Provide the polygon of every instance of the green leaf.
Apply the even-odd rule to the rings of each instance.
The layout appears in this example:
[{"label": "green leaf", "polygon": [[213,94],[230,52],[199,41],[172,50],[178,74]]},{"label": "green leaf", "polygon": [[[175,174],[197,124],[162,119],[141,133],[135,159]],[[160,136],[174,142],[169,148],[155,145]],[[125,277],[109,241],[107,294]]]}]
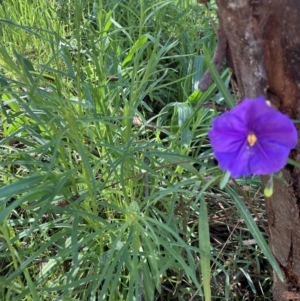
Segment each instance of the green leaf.
[{"label": "green leaf", "polygon": [[19,54],[15,49],[14,52],[16,59],[25,73],[27,78],[30,79],[31,82],[33,82],[33,79],[31,75],[35,70],[34,69],[32,62],[23,56]]},{"label": "green leaf", "polygon": [[189,120],[191,113],[192,115],[192,110],[190,106],[186,103],[177,103],[176,108],[177,106],[178,114],[178,124],[181,129],[181,138],[182,144],[186,147],[188,147],[191,141],[192,137],[192,133],[187,124],[188,119]]},{"label": "green leaf", "polygon": [[187,103],[190,103],[196,105],[199,103],[199,99],[200,100],[203,93],[202,91],[198,90],[194,91],[191,95],[188,96]]},{"label": "green leaf", "polygon": [[43,176],[31,176],[33,177],[25,178],[14,183],[9,185],[6,185],[0,188],[0,198],[3,198],[8,196],[12,196],[20,193],[25,191],[35,185],[41,182],[45,177]]},{"label": "green leaf", "polygon": [[254,294],[256,294],[257,293],[253,282],[249,274],[249,273],[246,272],[243,268],[239,268],[240,272],[241,270],[242,272],[246,278],[249,285]]},{"label": "green leaf", "polygon": [[203,282],[203,288],[205,297],[205,301],[211,301],[211,296],[210,277],[211,279],[210,270],[210,257],[203,254],[210,254],[210,237],[209,228],[208,213],[205,199],[202,196],[201,198],[198,225],[199,241],[199,249],[202,251],[200,257],[200,261],[201,271]]},{"label": "green leaf", "polygon": [[204,60],[202,55],[197,55],[199,56],[195,56],[194,61],[194,68],[195,72],[193,77],[192,79],[193,87],[193,91],[196,92],[201,92],[198,87],[198,84],[203,75]]},{"label": "green leaf", "polygon": [[220,189],[222,189],[223,190],[227,184],[230,179],[231,174],[229,173],[231,172],[226,171],[223,176],[220,182]]},{"label": "green leaf", "polygon": [[238,210],[245,222],[250,232],[263,253],[266,257],[270,264],[281,281],[284,281],[283,277],[282,272],[268,245],[259,229],[254,220],[251,214],[246,206],[242,200],[241,200],[239,195],[231,188],[227,186],[225,189],[226,191],[234,202]]},{"label": "green leaf", "polygon": [[232,97],[221,78],[214,65],[211,61],[210,55],[209,54],[207,50],[204,45],[203,49],[204,57],[208,68],[212,77],[218,88],[222,94],[225,100],[225,101],[230,108],[233,108],[235,105],[235,103]]},{"label": "green leaf", "polygon": [[300,168],[300,164],[293,160],[289,158],[288,159],[288,164],[289,164],[298,168]]},{"label": "green leaf", "polygon": [[167,161],[171,163],[174,163],[174,166],[180,166],[184,169],[188,171],[199,178],[202,179],[202,177],[198,170],[190,163],[186,161],[184,161],[181,159],[185,157],[176,154],[168,153],[159,153],[158,155],[163,158]]},{"label": "green leaf", "polygon": [[122,64],[123,68],[128,62],[132,61],[134,55],[140,50],[142,46],[144,46],[147,41],[148,41],[148,37],[145,35],[143,35],[137,40],[131,48],[128,54],[123,61]]}]

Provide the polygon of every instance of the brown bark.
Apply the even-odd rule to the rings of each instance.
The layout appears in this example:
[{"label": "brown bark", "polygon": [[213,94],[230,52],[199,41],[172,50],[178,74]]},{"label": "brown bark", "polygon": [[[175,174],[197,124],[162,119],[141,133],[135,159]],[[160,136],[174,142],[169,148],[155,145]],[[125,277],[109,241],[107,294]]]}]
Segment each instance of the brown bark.
[{"label": "brown bark", "polygon": [[[241,98],[245,97],[254,98],[261,95],[266,96],[278,109],[287,114],[292,118],[299,119],[300,103],[300,0],[216,0],[218,7],[218,15],[221,29],[223,29],[227,39],[233,63],[234,71],[237,81]],[[266,201],[267,216],[270,230],[270,246],[275,257],[278,261],[285,276],[285,282],[281,283],[274,274],[274,285],[273,292],[275,301],[300,300],[300,170],[292,167],[286,167],[283,171],[283,176],[289,185],[285,185],[279,181],[275,181],[274,195]],[[294,161],[300,162],[300,158],[296,150],[292,152]],[[263,177],[263,182],[267,181]]]}]

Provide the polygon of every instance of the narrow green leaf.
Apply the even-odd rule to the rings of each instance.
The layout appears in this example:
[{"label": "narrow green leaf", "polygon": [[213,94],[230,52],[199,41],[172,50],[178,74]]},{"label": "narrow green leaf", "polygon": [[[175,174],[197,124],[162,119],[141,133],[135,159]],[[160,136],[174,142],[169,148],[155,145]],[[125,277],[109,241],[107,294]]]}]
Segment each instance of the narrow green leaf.
[{"label": "narrow green leaf", "polygon": [[9,83],[4,76],[1,75],[0,78],[0,87],[5,87],[9,86]]},{"label": "narrow green leaf", "polygon": [[14,53],[17,60],[22,67],[24,67],[24,68],[28,74],[35,71],[33,66],[32,62],[23,56],[18,53],[14,50]]},{"label": "narrow green leaf", "polygon": [[13,51],[15,55],[16,59],[18,62],[20,66],[21,70],[23,70],[26,76],[27,80],[28,78],[33,84],[34,80],[32,76],[32,73],[35,71],[33,65],[30,60],[29,60],[20,54],[15,50],[13,50]]},{"label": "narrow green leaf", "polygon": [[283,281],[283,277],[282,272],[268,245],[255,222],[251,214],[246,206],[240,198],[240,196],[231,188],[227,186],[225,189],[226,191],[234,202],[238,210],[245,222],[250,232],[263,253],[266,257],[269,262],[281,281]]},{"label": "narrow green leaf", "polygon": [[244,275],[245,276],[250,287],[254,294],[256,294],[256,292],[257,294],[256,289],[252,280],[250,276],[243,268],[239,268],[239,270],[241,270]]},{"label": "narrow green leaf", "polygon": [[212,77],[218,88],[222,94],[225,100],[225,101],[230,108],[233,108],[235,105],[235,103],[232,97],[221,78],[214,65],[211,61],[210,55],[209,54],[206,48],[205,47],[203,48],[204,58],[205,60],[208,68]]},{"label": "narrow green leaf", "polygon": [[187,101],[185,102],[190,103],[196,105],[199,103],[199,99],[200,100],[203,93],[202,91],[198,90],[194,91],[190,96],[189,94]]},{"label": "narrow green leaf", "polygon": [[0,198],[3,198],[9,196],[15,195],[25,191],[35,185],[41,182],[45,177],[43,176],[31,176],[33,177],[25,178],[23,179],[15,182],[15,183],[1,187],[0,190]]},{"label": "narrow green leaf", "polygon": [[155,300],[154,291],[155,293],[155,288],[153,284],[153,278],[154,274],[153,276],[145,259],[145,262],[142,263],[142,276],[143,280],[144,280],[142,284],[144,288],[144,295],[146,300],[150,301]]},{"label": "narrow green leaf", "polygon": [[[32,278],[31,280],[31,275],[28,269],[26,268],[25,268],[23,269],[22,269],[24,277],[25,276],[30,293],[31,297],[33,298],[32,300],[36,301],[40,300],[36,287],[34,284]],[[15,249],[15,255],[17,258],[20,264],[22,264],[22,261],[17,251]]]},{"label": "narrow green leaf", "polygon": [[205,297],[205,301],[211,301],[211,296],[210,277],[211,279],[210,270],[210,257],[203,254],[210,254],[210,242],[209,225],[207,208],[205,199],[202,196],[201,199],[199,217],[198,223],[199,243],[199,249],[203,252],[200,256],[200,262],[204,293]]},{"label": "narrow green leaf", "polygon": [[128,54],[123,61],[122,64],[123,67],[129,62],[133,59],[134,54],[138,52],[141,48],[141,47],[145,45],[145,44],[148,40],[148,37],[145,35],[143,35],[137,40],[131,48]]},{"label": "narrow green leaf", "polygon": [[178,114],[178,124],[181,129],[182,127],[181,134],[181,138],[182,144],[186,147],[188,147],[190,143],[192,138],[192,134],[191,131],[186,123],[189,119],[191,114],[192,114],[192,110],[190,106],[186,103],[177,103],[176,108],[177,106]]},{"label": "narrow green leaf", "polygon": [[229,180],[231,175],[230,172],[226,171],[223,176],[220,182],[220,189],[222,189],[223,190],[227,184]]},{"label": "narrow green leaf", "polygon": [[298,168],[300,168],[300,164],[293,160],[289,158],[288,159],[288,164],[289,164]]},{"label": "narrow green leaf", "polygon": [[203,75],[204,60],[202,55],[199,55],[194,58],[194,68],[195,72],[193,77],[192,79],[193,87],[193,91],[196,92],[201,92],[198,87],[198,84],[200,80]]},{"label": "narrow green leaf", "polygon": [[160,153],[159,155],[165,159],[167,161],[171,163],[174,163],[174,165],[179,166],[180,166],[184,169],[190,172],[194,175],[201,179],[202,179],[202,177],[200,173],[198,171],[192,164],[185,161],[182,161],[180,156],[177,156],[173,154],[165,153]]}]

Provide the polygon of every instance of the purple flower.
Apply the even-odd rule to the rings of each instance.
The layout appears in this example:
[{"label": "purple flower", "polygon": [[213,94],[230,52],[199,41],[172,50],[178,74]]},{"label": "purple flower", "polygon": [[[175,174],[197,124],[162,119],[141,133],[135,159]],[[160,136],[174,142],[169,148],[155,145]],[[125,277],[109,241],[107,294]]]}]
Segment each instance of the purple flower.
[{"label": "purple flower", "polygon": [[246,99],[236,107],[213,120],[212,128],[208,133],[215,156],[219,163],[221,169],[229,171],[234,178],[242,176],[261,175],[277,172],[287,164],[288,157],[291,149],[295,147],[297,143],[297,131],[292,121],[285,115],[276,110],[267,104],[266,100],[262,96],[254,100]]}]

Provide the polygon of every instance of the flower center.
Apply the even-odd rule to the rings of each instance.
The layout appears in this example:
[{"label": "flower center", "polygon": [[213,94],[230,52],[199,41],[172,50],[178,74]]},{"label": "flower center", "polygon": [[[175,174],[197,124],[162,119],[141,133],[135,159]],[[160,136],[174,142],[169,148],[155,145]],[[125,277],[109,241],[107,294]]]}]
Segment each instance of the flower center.
[{"label": "flower center", "polygon": [[247,140],[249,144],[251,147],[256,143],[257,139],[256,135],[252,133],[249,133],[247,137]]}]

